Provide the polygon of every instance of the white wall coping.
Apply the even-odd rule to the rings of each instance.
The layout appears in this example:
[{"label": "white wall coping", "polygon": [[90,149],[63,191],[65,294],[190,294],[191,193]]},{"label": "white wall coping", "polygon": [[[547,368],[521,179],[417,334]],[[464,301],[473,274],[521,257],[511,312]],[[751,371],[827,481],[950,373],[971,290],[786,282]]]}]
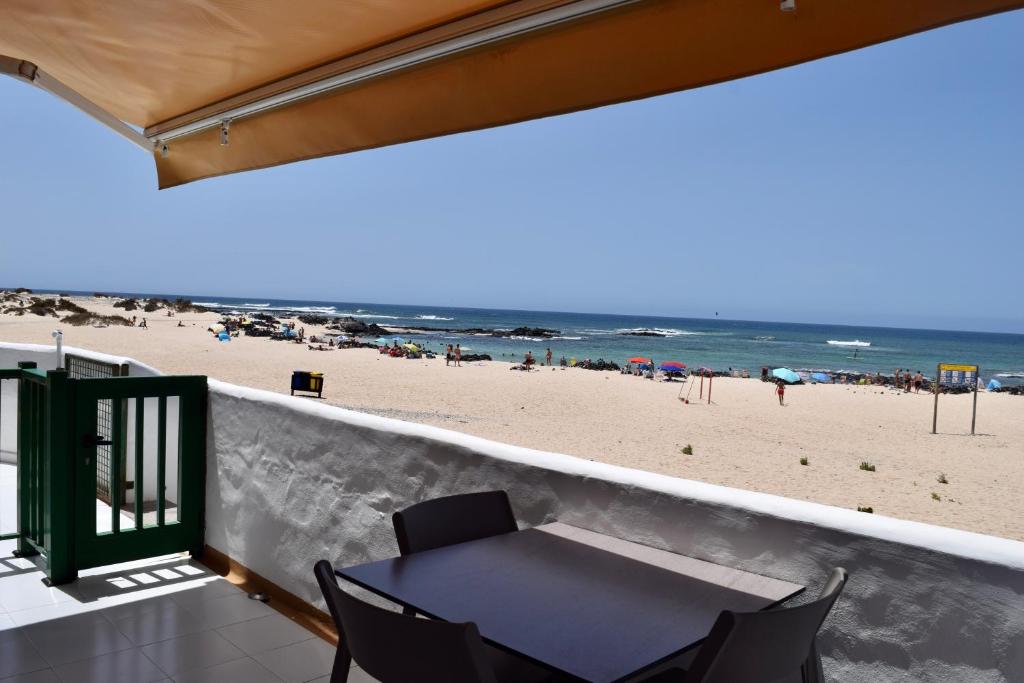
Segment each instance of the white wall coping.
[{"label": "white wall coping", "polygon": [[[102,362],[120,365],[129,364],[155,375],[162,375],[163,373],[155,368],[132,358],[112,355],[72,346],[63,346],[62,350],[65,354],[70,353]],[[56,349],[55,345],[4,342],[0,342],[0,349],[15,351],[25,351],[35,353],[45,353],[56,354]]]},{"label": "white wall coping", "polygon": [[525,448],[428,425],[368,414],[333,406],[313,403],[302,397],[295,397],[210,379],[211,390],[233,397],[267,403],[326,419],[339,420],[355,426],[451,444],[504,461],[635,487],[714,505],[730,507],[861,536],[878,539],[1020,570],[1024,569],[1024,542],[924,523],[865,513],[817,503],[663,475],[589,460],[569,455]]}]

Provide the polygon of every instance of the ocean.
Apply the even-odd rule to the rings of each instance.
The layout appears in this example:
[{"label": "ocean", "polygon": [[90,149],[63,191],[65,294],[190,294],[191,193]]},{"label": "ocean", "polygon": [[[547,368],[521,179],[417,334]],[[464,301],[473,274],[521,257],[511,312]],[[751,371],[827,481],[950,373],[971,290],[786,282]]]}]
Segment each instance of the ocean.
[{"label": "ocean", "polygon": [[[282,313],[287,311],[332,316],[348,316],[384,326],[514,329],[520,327],[556,329],[560,334],[550,339],[520,337],[506,338],[445,332],[420,332],[401,335],[413,341],[424,341],[436,349],[441,344],[460,343],[465,352],[490,354],[495,360],[520,361],[528,350],[540,361],[550,346],[556,362],[560,357],[623,362],[634,356],[654,358],[655,362],[678,361],[692,368],[747,369],[755,376],[762,366],[812,370],[887,373],[901,367],[933,376],[938,362],[977,364],[985,381],[994,376],[1007,385],[1024,383],[1024,335],[1016,334],[689,318],[486,309],[210,296],[189,296],[196,303],[221,311]],[[664,336],[630,336],[628,332],[653,332]],[[135,295],[131,296],[157,296],[174,299],[176,295]]]}]

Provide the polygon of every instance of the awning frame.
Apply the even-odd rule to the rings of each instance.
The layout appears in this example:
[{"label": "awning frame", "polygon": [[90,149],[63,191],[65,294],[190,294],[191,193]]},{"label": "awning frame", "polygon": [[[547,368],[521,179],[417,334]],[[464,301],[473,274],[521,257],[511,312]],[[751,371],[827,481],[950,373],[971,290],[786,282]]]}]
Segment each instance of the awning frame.
[{"label": "awning frame", "polygon": [[0,74],[7,75],[44,90],[72,105],[90,117],[109,128],[145,151],[152,152],[155,144],[140,132],[60,81],[47,73],[31,62],[11,57],[0,55]]}]

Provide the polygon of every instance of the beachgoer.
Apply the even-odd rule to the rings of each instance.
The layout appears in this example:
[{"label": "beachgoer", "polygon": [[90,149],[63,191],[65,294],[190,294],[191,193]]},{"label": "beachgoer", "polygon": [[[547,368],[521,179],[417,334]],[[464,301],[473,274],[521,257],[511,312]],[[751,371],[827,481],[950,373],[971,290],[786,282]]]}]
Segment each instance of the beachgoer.
[{"label": "beachgoer", "polygon": [[552,360],[553,356],[552,352],[550,348],[547,348],[546,353],[546,364],[549,366],[553,365],[552,364]]},{"label": "beachgoer", "polygon": [[453,358],[454,353],[452,344],[448,344],[446,350],[446,366],[449,366]]},{"label": "beachgoer", "polygon": [[777,387],[776,391],[778,398],[780,406],[784,406],[785,383],[780,379],[777,383]]},{"label": "beachgoer", "polygon": [[904,389],[905,393],[910,393],[912,386],[912,377],[909,368],[904,374]]},{"label": "beachgoer", "polygon": [[146,319],[144,318],[143,318],[139,326],[141,328],[148,328]]},{"label": "beachgoer", "polygon": [[455,347],[454,354],[455,366],[460,368],[461,364],[461,360],[462,352],[460,344],[457,343]]},{"label": "beachgoer", "polygon": [[894,387],[897,389],[901,388],[902,368],[897,368],[894,375]]},{"label": "beachgoer", "polygon": [[568,364],[566,359],[563,355],[560,359],[560,367],[566,367]]},{"label": "beachgoer", "polygon": [[527,370],[529,371],[535,362],[533,355],[532,357],[532,352],[528,351],[526,354],[524,361],[524,364]]},{"label": "beachgoer", "polygon": [[919,393],[922,386],[923,380],[923,375],[919,369],[913,378],[914,392]]}]

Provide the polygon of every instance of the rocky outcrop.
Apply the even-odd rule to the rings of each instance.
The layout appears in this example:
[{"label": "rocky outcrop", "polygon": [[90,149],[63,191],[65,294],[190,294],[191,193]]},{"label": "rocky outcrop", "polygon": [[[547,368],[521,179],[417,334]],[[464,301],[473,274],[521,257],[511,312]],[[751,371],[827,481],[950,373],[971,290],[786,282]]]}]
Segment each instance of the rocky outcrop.
[{"label": "rocky outcrop", "polygon": [[666,337],[667,335],[662,333],[646,330],[641,331],[627,331],[619,333],[623,336],[652,337]]},{"label": "rocky outcrop", "polygon": [[349,335],[356,336],[386,336],[391,334],[390,331],[376,324],[369,324],[349,316],[344,318],[334,319],[326,329],[342,332]]}]

